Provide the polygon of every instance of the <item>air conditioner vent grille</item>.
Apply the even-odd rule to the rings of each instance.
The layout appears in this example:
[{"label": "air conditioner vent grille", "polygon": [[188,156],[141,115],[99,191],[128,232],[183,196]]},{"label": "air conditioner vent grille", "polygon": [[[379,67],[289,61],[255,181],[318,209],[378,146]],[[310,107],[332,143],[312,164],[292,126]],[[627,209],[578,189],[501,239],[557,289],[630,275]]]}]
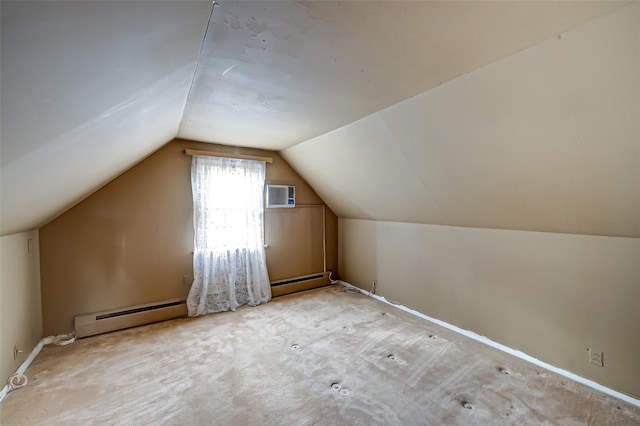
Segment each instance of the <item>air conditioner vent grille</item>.
[{"label": "air conditioner vent grille", "polygon": [[274,185],[268,184],[266,194],[267,208],[290,208],[295,207],[295,186],[291,185]]}]

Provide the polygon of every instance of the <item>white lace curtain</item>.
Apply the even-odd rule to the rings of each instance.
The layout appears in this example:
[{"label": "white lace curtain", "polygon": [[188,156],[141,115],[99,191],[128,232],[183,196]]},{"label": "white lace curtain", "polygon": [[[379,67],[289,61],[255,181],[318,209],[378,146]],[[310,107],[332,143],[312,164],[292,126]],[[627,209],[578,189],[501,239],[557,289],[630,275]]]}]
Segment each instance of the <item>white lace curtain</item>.
[{"label": "white lace curtain", "polygon": [[235,309],[244,304],[254,306],[271,299],[271,291],[266,264],[263,237],[263,231],[265,166],[264,162],[217,157],[193,156],[191,174],[194,211],[195,248],[193,262],[194,280],[187,299],[188,315],[193,316]]}]

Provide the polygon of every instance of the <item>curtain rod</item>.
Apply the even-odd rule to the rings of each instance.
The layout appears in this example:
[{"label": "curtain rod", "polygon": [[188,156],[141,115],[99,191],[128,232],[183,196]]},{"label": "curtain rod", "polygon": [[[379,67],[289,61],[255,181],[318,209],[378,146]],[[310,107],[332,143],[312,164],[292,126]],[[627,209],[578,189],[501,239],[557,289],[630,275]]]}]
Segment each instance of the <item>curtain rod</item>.
[{"label": "curtain rod", "polygon": [[273,158],[269,157],[250,155],[220,152],[199,150],[189,149],[185,149],[185,155],[213,156],[218,157],[239,159],[259,161],[263,161],[267,163],[273,163]]}]

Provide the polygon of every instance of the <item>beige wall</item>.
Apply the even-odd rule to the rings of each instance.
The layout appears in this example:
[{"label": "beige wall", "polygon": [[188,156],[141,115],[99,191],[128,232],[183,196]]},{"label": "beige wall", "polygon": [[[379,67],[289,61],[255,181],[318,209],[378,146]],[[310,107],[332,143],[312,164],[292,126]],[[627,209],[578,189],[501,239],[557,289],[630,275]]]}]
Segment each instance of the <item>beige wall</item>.
[{"label": "beige wall", "polygon": [[[267,182],[295,184],[297,204],[322,204],[322,200],[277,153],[272,152],[178,140],[174,140],[41,229],[42,309],[45,334],[67,333],[73,329],[72,319],[75,315],[186,296],[189,287],[183,283],[183,277],[192,275],[193,226],[190,175],[191,157],[184,155],[184,148],[190,148],[272,156],[275,162],[267,165]],[[271,281],[322,271],[322,222],[318,220],[319,207],[301,207],[291,211],[270,209],[265,216],[265,233],[267,245],[267,260]],[[337,218],[327,208],[328,269],[337,269]]]},{"label": "beige wall", "polygon": [[[368,290],[373,280],[377,280],[377,294],[433,317],[472,331],[549,363],[636,397],[640,397],[640,340],[638,336],[640,321],[640,239],[469,228],[347,219],[340,219],[340,269],[342,279]],[[604,367],[592,366],[587,359],[587,347],[604,352]]]},{"label": "beige wall", "polygon": [[[0,349],[0,383],[4,384],[5,380],[12,374],[28,356],[31,351],[42,337],[42,324],[40,282],[38,230],[0,237]],[[24,351],[14,359],[14,350],[15,346]],[[29,241],[31,241],[31,250],[29,250]]]}]

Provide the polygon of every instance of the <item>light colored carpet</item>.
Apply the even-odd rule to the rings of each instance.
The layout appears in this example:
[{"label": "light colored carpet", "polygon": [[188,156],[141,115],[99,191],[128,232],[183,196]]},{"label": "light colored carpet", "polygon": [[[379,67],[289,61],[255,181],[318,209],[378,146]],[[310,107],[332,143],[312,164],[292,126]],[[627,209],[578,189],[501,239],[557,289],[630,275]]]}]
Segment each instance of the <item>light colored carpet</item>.
[{"label": "light colored carpet", "polygon": [[27,372],[31,382],[25,387],[10,393],[0,407],[2,425],[155,425],[159,424],[182,425],[393,425],[608,424],[625,425],[640,424],[640,409],[362,295],[343,292],[333,287],[279,298],[263,306],[191,319],[180,319],[84,339],[65,347],[46,346]]}]

